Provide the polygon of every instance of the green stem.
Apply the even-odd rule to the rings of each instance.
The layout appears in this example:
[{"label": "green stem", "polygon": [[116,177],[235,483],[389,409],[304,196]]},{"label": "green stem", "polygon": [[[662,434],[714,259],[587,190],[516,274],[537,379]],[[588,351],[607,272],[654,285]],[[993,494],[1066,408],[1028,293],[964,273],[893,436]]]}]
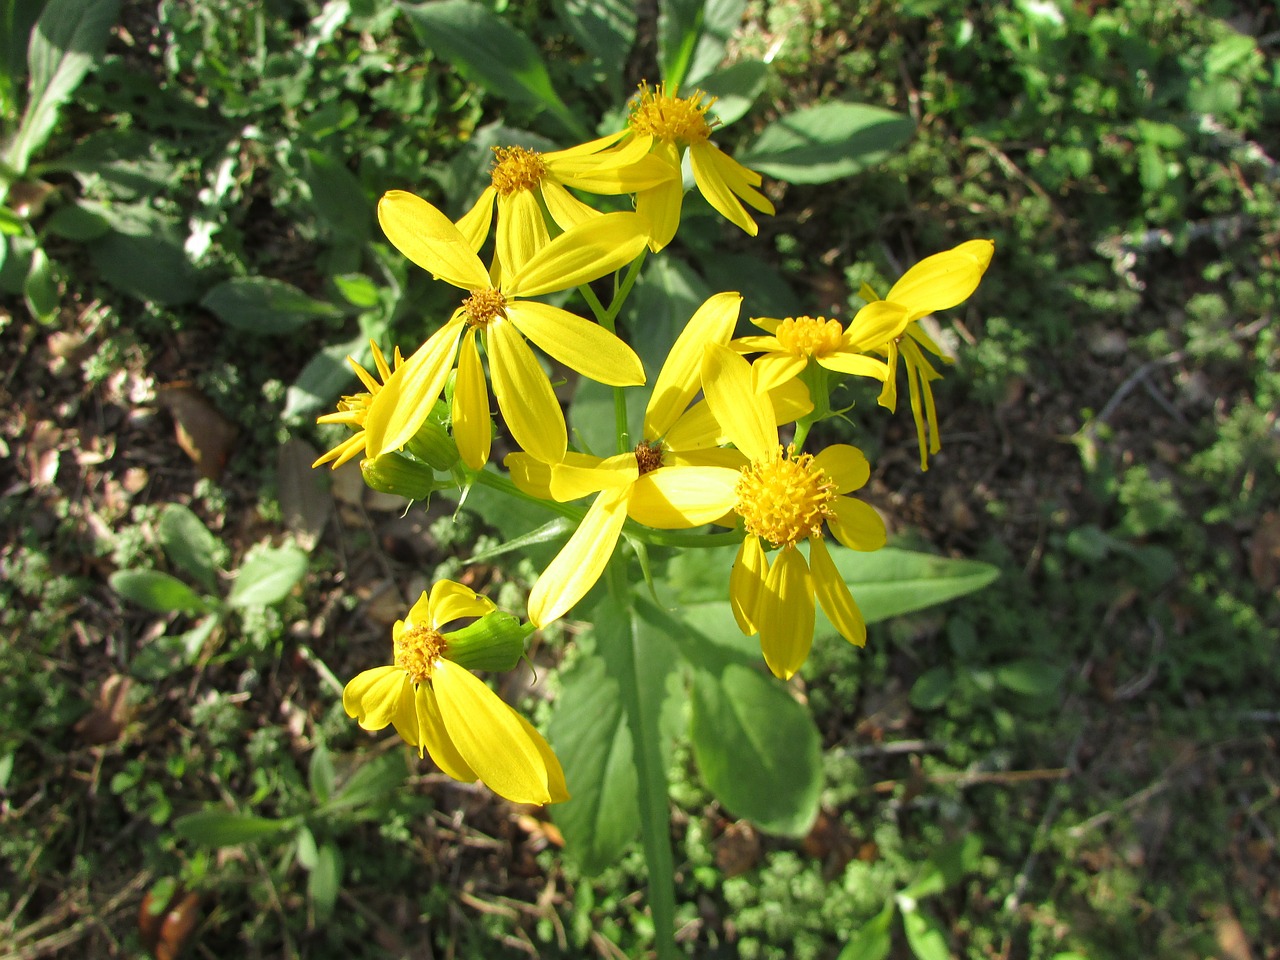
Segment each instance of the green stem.
[{"label": "green stem", "polygon": [[[578,288],[595,316],[597,321],[603,328],[616,335],[616,320],[637,279],[647,253],[646,247],[629,266],[627,273],[620,284],[615,283],[615,291],[609,307],[605,307],[587,283]],[[615,419],[616,453],[625,453],[631,450],[625,391],[623,387],[614,387],[613,392]]]},{"label": "green stem", "polygon": [[[641,695],[641,678],[646,669],[646,652],[638,647],[634,630],[601,631],[600,635],[624,637],[630,641],[605,654],[617,669],[623,708],[631,735],[633,755],[639,790],[638,796],[642,844],[648,874],[649,902],[654,926],[657,960],[673,960],[677,956],[674,942],[675,916],[674,864],[670,835],[669,789],[663,763],[659,719],[660,703],[646,703]],[[610,562],[605,575],[610,595],[619,615],[631,620],[630,592],[625,571],[626,561]]]}]

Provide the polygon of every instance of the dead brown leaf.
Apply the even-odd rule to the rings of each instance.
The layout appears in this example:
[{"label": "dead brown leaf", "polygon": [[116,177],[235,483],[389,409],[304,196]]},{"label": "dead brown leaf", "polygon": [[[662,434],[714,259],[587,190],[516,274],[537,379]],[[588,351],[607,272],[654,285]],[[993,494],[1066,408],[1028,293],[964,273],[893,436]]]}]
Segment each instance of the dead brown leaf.
[{"label": "dead brown leaf", "polygon": [[74,730],[87,744],[98,745],[112,743],[118,739],[128,723],[130,709],[127,701],[132,682],[126,675],[112,674],[106,678],[99,690],[95,706],[75,724]]},{"label": "dead brown leaf", "polygon": [[1253,954],[1249,944],[1249,937],[1242,924],[1230,908],[1224,904],[1218,910],[1215,917],[1215,936],[1222,960],[1253,960]]},{"label": "dead brown leaf", "polygon": [[750,870],[758,863],[761,853],[761,838],[755,827],[747,821],[739,821],[730,825],[715,843],[715,858],[716,864],[726,877],[738,876]]},{"label": "dead brown leaf", "polygon": [[173,417],[178,444],[196,465],[202,476],[215,481],[220,479],[234,446],[238,431],[237,427],[219,412],[199,390],[184,381],[163,386],[158,393],[158,401],[168,409]]}]

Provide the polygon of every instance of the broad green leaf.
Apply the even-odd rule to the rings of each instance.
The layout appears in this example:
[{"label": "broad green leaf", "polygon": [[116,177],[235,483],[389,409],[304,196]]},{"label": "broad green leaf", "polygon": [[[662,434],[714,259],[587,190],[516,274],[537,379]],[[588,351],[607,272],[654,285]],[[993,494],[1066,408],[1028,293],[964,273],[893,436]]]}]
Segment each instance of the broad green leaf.
[{"label": "broad green leaf", "polygon": [[144,207],[117,205],[103,211],[112,224],[112,231],[88,244],[91,259],[104,280],[116,288],[139,298],[167,305],[179,305],[198,299],[201,286],[200,274],[187,257],[176,223]]},{"label": "broad green leaf", "polygon": [[701,86],[702,81],[723,63],[728,45],[741,27],[747,4],[745,0],[701,0],[702,12],[699,23],[699,33],[685,73],[681,81],[682,89],[690,92],[694,86]]},{"label": "broad green leaf", "polygon": [[264,277],[231,278],[212,288],[201,301],[200,305],[215,314],[229,327],[252,334],[280,334],[290,332],[317,318],[336,317],[342,312],[334,305],[316,300],[286,282]]},{"label": "broad green leaf", "polygon": [[712,113],[723,127],[731,124],[746,114],[763,89],[768,73],[767,64],[758,60],[742,60],[705,77],[699,85],[705,94],[716,98]]},{"label": "broad green leaf", "polygon": [[351,357],[367,369],[372,368],[372,355],[367,337],[361,334],[351,340],[326,346],[313,355],[303,368],[294,384],[287,389],[285,406],[281,415],[286,421],[313,415],[332,404],[336,398],[346,392],[355,392],[363,389],[346,358]]},{"label": "broad green leaf", "polygon": [[[705,0],[661,0],[658,27],[658,54],[662,80],[674,88],[679,88],[685,81],[701,33]],[[647,78],[656,84],[657,78]]]},{"label": "broad green leaf", "polygon": [[817,816],[822,784],[820,737],[809,712],[792,697],[785,686],[756,667],[730,663],[717,673],[701,670],[695,672],[691,717],[691,737],[698,766],[706,785],[727,810],[737,816],[746,817],[771,833],[800,837],[807,833]]},{"label": "broad green leaf", "polygon": [[318,860],[318,845],[311,830],[305,824],[299,827],[295,837],[297,859],[300,865],[308,871],[314,868]]},{"label": "broad green leaf", "polygon": [[151,570],[121,570],[112,574],[109,579],[112,589],[122,597],[148,610],[159,613],[182,612],[194,614],[206,611],[209,606],[206,600],[181,581],[163,572]]},{"label": "broad green leaf", "polygon": [[320,150],[310,149],[305,152],[304,177],[311,191],[312,204],[320,217],[327,222],[336,234],[360,243],[370,240],[375,219],[374,210],[360,181],[343,163]]},{"label": "broad green leaf", "polygon": [[551,808],[552,818],[566,839],[566,852],[587,874],[595,875],[617,860],[635,838],[639,827],[638,786],[631,733],[625,722],[617,680],[609,676],[604,659],[598,656],[582,657],[560,676],[562,688],[548,727],[549,738],[563,766],[572,798]]},{"label": "broad green leaf", "polygon": [[1039,698],[1048,698],[1060,693],[1064,677],[1064,672],[1061,667],[1041,660],[1031,659],[1020,659],[996,667],[994,672],[997,683],[1009,690],[1022,695]]},{"label": "broad green leaf", "polygon": [[284,599],[307,572],[308,558],[306,552],[295,546],[287,545],[282,547],[261,549],[251,554],[237,572],[235,582],[226,600],[230,606],[238,608],[270,606]]},{"label": "broad green leaf", "polygon": [[552,6],[558,18],[584,49],[595,57],[604,68],[611,88],[621,90],[622,71],[635,40],[637,18],[635,4],[629,0],[552,0]]},{"label": "broad green leaf", "polygon": [[195,663],[209,638],[220,622],[218,614],[207,614],[189,630],[177,635],[166,634],[149,641],[136,652],[129,665],[130,673],[142,680],[155,681],[169,677]]},{"label": "broad green leaf", "polygon": [[80,242],[96,240],[110,231],[110,223],[88,203],[72,203],[60,207],[45,221],[44,228],[49,234]]},{"label": "broad green leaf", "polygon": [[317,919],[322,921],[331,917],[336,899],[341,887],[342,865],[341,851],[330,841],[318,848],[316,863],[310,870],[308,878],[308,894],[314,907]]},{"label": "broad green leaf", "polygon": [[899,906],[902,912],[903,924],[908,944],[917,960],[950,960],[951,954],[947,944],[946,934],[940,923],[930,914],[916,907],[908,909],[900,899]]},{"label": "broad green leaf", "polygon": [[853,175],[868,166],[881,162],[910,139],[915,126],[909,117],[883,108],[855,103],[835,102],[809,107],[783,117],[766,127],[755,142],[735,158],[753,170],[792,183],[823,183]]},{"label": "broad green leaf", "polygon": [[895,903],[891,900],[881,912],[861,927],[849,940],[836,960],[882,960],[889,955],[891,948],[891,925],[895,911]]},{"label": "broad green leaf", "polygon": [[381,301],[380,296],[380,289],[377,283],[365,274],[356,273],[334,277],[334,283],[342,297],[353,306],[363,310],[377,307]]},{"label": "broad green leaf", "polygon": [[298,822],[297,818],[277,819],[230,811],[213,809],[181,817],[174,824],[174,830],[179,836],[198,844],[215,847],[232,846],[269,837],[294,828]]},{"label": "broad green leaf", "polygon": [[919,710],[934,710],[940,708],[951,694],[953,686],[953,675],[948,667],[940,665],[929,669],[916,680],[910,692],[909,699],[912,706]]},{"label": "broad green leaf", "polygon": [[545,65],[535,45],[526,37],[482,5],[471,0],[444,0],[437,2],[400,5],[417,28],[423,44],[493,95],[509,100],[540,106],[548,110],[576,135],[586,139],[586,129],[560,98],[554,89]]},{"label": "broad green leaf", "polygon": [[166,506],[161,515],[158,526],[158,537],[168,559],[178,567],[190,575],[209,593],[217,591],[218,581],[217,574],[218,568],[217,559],[221,546],[219,541],[190,509],[180,504],[173,503]]},{"label": "broad green leaf", "polygon": [[323,741],[318,741],[314,749],[309,763],[308,772],[309,787],[313,796],[320,804],[329,800],[333,793],[336,777],[331,755],[325,745]]},{"label": "broad green leaf", "polygon": [[45,324],[51,323],[57,319],[61,302],[57,277],[54,265],[41,246],[36,246],[32,252],[27,275],[23,285],[24,300],[31,316],[39,322]]},{"label": "broad green leaf", "polygon": [[403,784],[407,771],[403,753],[397,752],[382,755],[359,766],[341,785],[335,794],[317,810],[327,813],[349,810],[359,815],[374,813]]},{"label": "broad green leaf", "polygon": [[[157,146],[157,138],[135,129],[108,129],[93,133],[78,143],[68,152],[40,165],[43,171],[63,171],[75,174],[84,186],[90,187],[103,182],[111,187],[111,196],[118,201],[150,197],[169,190],[181,175],[175,163],[165,157]],[[154,115],[148,111],[147,118],[155,120]]]},{"label": "broad green leaf", "polygon": [[20,174],[26,171],[31,158],[44,144],[55,128],[59,108],[66,103],[104,49],[110,28],[117,18],[119,0],[49,0],[32,31],[28,48],[29,100],[18,130],[5,153],[5,162]]}]

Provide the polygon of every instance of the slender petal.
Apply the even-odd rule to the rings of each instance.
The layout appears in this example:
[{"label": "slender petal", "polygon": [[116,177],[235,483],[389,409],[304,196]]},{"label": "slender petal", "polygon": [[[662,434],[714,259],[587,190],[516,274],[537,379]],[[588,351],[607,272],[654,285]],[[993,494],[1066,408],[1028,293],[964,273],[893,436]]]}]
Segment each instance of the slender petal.
[{"label": "slender petal", "polygon": [[639,477],[635,484],[628,509],[629,516],[641,523],[659,529],[687,529],[715,521],[732,509],[736,499],[735,488],[741,472],[737,469],[713,466],[665,466]]},{"label": "slender petal", "polygon": [[845,582],[831,557],[824,540],[820,537],[813,537],[809,539],[810,547],[809,563],[816,597],[831,623],[845,639],[859,647],[866,646],[866,627],[864,619]]},{"label": "slender petal", "polygon": [[838,496],[832,502],[833,515],[827,518],[828,525],[835,538],[846,546],[859,551],[873,551],[885,546],[886,534],[883,520],[871,506],[862,501],[850,497]]},{"label": "slender petal", "polygon": [[569,230],[552,240],[528,261],[518,264],[504,262],[503,292],[512,297],[529,297],[569,289],[611,273],[634,260],[647,243],[650,226],[644,218],[635,213],[619,212],[596,217]]},{"label": "slender petal", "polygon": [[807,359],[790,353],[765,353],[753,363],[760,387],[766,390],[776,387],[793,379],[803,372],[807,365]]},{"label": "slender petal", "polygon": [[742,298],[736,291],[714,294],[700,305],[675,341],[659,373],[646,409],[643,433],[647,439],[664,436],[701,388],[700,372],[705,346],[709,343],[727,343],[737,322]]},{"label": "slender petal", "polygon": [[512,436],[523,449],[537,458],[549,463],[559,462],[567,448],[567,432],[562,412],[547,377],[517,329],[510,322],[500,321],[489,326],[487,343],[493,386],[499,408]]},{"label": "slender petal", "polygon": [[649,244],[652,252],[658,252],[671,242],[679,226],[684,190],[681,176],[679,155],[674,145],[663,143],[655,143],[653,149],[654,155],[659,156],[673,172],[672,179],[636,194],[636,212],[646,218],[651,225],[652,234]]},{"label": "slender petal", "polygon": [[730,604],[741,631],[748,636],[757,633],[757,607],[768,574],[768,560],[758,537],[747,534],[733,563],[730,579]]},{"label": "slender petal", "polygon": [[454,356],[464,324],[460,310],[396,370],[373,399],[365,418],[366,457],[375,458],[385,452],[399,449],[412,437],[426,420],[440,395],[453,365]]},{"label": "slender petal", "polygon": [[[421,684],[417,689],[414,702],[420,733],[418,743],[420,756],[424,746],[430,754],[432,759],[445,774],[461,782],[474,782],[479,776],[458,750],[451,737],[442,716],[438,699],[432,686],[428,684]],[[449,669],[454,672],[471,674],[460,667],[450,664]]]},{"label": "slender petal", "polygon": [[385,194],[378,204],[378,218],[384,232],[393,245],[407,258],[439,279],[466,290],[489,287],[489,275],[476,253],[471,240],[458,229],[449,218],[425,200],[410,193],[396,190]]},{"label": "slender petal", "polygon": [[535,583],[529,598],[529,618],[537,627],[543,627],[562,616],[586,595],[599,578],[612,554],[627,514],[627,503],[630,493],[630,486],[602,491],[597,497],[573,535]]},{"label": "slender petal", "polygon": [[890,368],[882,361],[877,358],[855,353],[836,352],[816,359],[819,365],[827,369],[850,375],[867,377],[883,381],[891,375]]},{"label": "slender petal", "polygon": [[548,244],[550,239],[541,206],[536,195],[531,190],[518,190],[507,196],[499,196],[497,200],[497,231],[495,249],[499,262],[512,265],[524,264],[530,261],[538,251]]},{"label": "slender petal", "polygon": [[461,459],[471,468],[477,470],[483,468],[489,457],[491,444],[491,423],[487,385],[476,342],[477,334],[474,328],[467,330],[459,350],[452,408],[453,432]]},{"label": "slender petal", "polygon": [[639,477],[635,454],[627,453],[604,459],[591,458],[594,462],[586,464],[578,460],[566,460],[551,467],[550,492],[553,498],[564,503],[607,489],[617,489],[630,486]]},{"label": "slender petal", "polygon": [[552,220],[563,230],[567,230],[594,217],[601,215],[600,211],[580,201],[561,185],[550,180],[545,180],[541,187],[542,196]]},{"label": "slender petal", "polygon": [[810,572],[804,556],[795,548],[782,548],[772,563],[756,608],[755,623],[759,630],[763,655],[771,671],[781,679],[789,679],[806,660],[812,643],[815,620],[814,589]]},{"label": "slender petal", "polygon": [[703,387],[712,411],[728,437],[751,461],[763,460],[773,456],[778,444],[778,434],[767,397],[754,393],[749,363],[727,347],[713,344],[707,348],[702,367]]},{"label": "slender petal", "polygon": [[456,222],[456,226],[467,240],[472,250],[479,251],[487,237],[492,223],[497,195],[496,189],[491,185],[485,188],[471,209]]},{"label": "slender petal", "polygon": [[557,307],[528,300],[511,303],[507,309],[507,317],[521,332],[549,355],[589,378],[611,386],[630,386],[644,384],[645,376],[642,363],[633,350],[617,337],[597,324]]},{"label": "slender petal", "polygon": [[360,726],[367,730],[381,730],[391,723],[404,687],[408,680],[404,671],[397,666],[389,665],[364,671],[348,682],[343,692],[343,703],[346,713],[357,720]]},{"label": "slender petal", "polygon": [[465,585],[449,580],[441,580],[436,582],[432,588],[429,599],[430,611],[430,626],[437,630],[456,620],[483,616],[496,610],[494,603],[487,598],[479,595]]},{"label": "slender petal", "polygon": [[814,462],[836,485],[836,494],[846,494],[863,486],[869,478],[870,468],[866,457],[858,448],[844,444],[835,444],[820,451],[815,457]]},{"label": "slender petal", "polygon": [[927,257],[909,269],[890,290],[885,299],[907,307],[912,319],[956,305],[969,297],[976,289],[991,258],[994,248],[990,241],[970,241],[950,250]]},{"label": "slender petal", "polygon": [[[757,236],[759,226],[743,206],[742,199],[756,209],[769,214],[774,212],[773,205],[751,185],[747,176],[750,172],[709,142],[691,144],[689,154],[692,168],[699,190],[711,205],[727,219],[752,236]],[[760,178],[753,174],[756,184]]]}]

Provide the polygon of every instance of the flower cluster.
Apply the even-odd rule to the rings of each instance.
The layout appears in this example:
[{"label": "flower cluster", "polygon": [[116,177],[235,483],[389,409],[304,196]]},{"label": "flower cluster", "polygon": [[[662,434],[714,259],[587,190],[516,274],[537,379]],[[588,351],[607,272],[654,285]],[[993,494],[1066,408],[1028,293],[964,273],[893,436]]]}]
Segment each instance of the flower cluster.
[{"label": "flower cluster", "polygon": [[[408,259],[458,291],[455,309],[412,353],[389,364],[375,345],[377,378],[355,365],[366,392],[347,397],[322,422],[342,422],[358,431],[316,462],[338,465],[363,453],[366,477],[422,497],[444,482],[500,486],[577,520],[576,528],[533,585],[528,603],[529,631],[568,615],[602,577],[624,537],[649,543],[706,543],[739,543],[727,580],[730,605],[742,631],[759,637],[765,662],[776,676],[789,679],[808,657],[818,606],[847,641],[865,644],[865,622],[839,568],[837,550],[873,551],[885,543],[885,524],[875,509],[853,495],[868,483],[871,467],[861,451],[843,442],[815,448],[810,428],[835,415],[831,392],[853,377],[878,384],[880,405],[895,408],[897,367],[903,361],[923,466],[941,448],[931,382],[941,376],[926,354],[948,359],[919,321],[973,294],[994,253],[990,241],[972,240],[918,262],[881,297],[864,286],[864,304],[848,322],[804,315],[750,320],[762,333],[737,336],[743,298],[733,291],[713,294],[691,316],[652,381],[639,438],[626,436],[625,391],[616,389],[617,451],[574,449],[546,362],[615,388],[638,387],[649,381],[639,355],[617,334],[616,317],[647,253],[667,247],[680,225],[687,163],[695,186],[713,209],[751,236],[759,229],[750,212],[773,213],[757,175],[714,145],[713,100],[645,84],[633,100],[626,128],[567,150],[543,153],[517,146],[496,149],[490,185],[456,223],[424,198],[392,190],[379,202],[378,219],[387,238]],[[558,763],[541,737],[466,668],[495,668],[443,627],[457,617],[494,617],[493,604],[445,580],[420,600],[394,631],[394,665],[367,671],[347,685],[346,710],[369,730],[391,725],[458,780],[482,779],[497,792],[514,799],[547,803],[568,795]],[[519,449],[503,459],[508,477],[488,466],[494,439],[490,393],[510,441]],[[541,299],[579,290],[594,319]],[[613,275],[615,301],[605,308],[589,284]],[[582,195],[629,198],[589,203]]]}]

